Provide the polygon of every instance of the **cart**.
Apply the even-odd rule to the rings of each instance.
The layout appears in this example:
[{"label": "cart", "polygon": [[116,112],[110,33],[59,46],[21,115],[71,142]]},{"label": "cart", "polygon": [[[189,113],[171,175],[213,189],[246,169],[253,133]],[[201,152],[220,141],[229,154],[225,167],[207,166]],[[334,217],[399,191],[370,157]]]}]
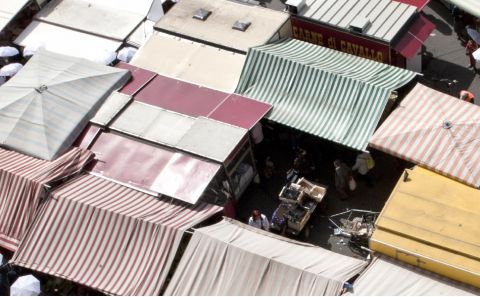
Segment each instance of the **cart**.
[{"label": "cart", "polygon": [[320,202],[324,199],[327,191],[327,186],[310,182],[304,178],[300,178],[296,183],[289,184],[283,187],[279,195],[280,204],[275,211],[272,217],[270,229],[292,235],[298,235],[302,231]]}]

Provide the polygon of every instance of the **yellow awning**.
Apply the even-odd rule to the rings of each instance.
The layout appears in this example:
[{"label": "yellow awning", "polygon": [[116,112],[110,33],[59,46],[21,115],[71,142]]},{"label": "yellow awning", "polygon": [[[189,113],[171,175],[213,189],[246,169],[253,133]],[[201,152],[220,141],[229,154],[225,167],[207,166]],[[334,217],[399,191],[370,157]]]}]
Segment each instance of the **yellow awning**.
[{"label": "yellow awning", "polygon": [[416,265],[451,278],[480,287],[480,191],[420,167],[416,167],[412,170],[407,170],[408,178],[404,179],[405,173],[400,179],[376,222],[377,229],[371,238],[370,247],[374,250],[411,264]]}]

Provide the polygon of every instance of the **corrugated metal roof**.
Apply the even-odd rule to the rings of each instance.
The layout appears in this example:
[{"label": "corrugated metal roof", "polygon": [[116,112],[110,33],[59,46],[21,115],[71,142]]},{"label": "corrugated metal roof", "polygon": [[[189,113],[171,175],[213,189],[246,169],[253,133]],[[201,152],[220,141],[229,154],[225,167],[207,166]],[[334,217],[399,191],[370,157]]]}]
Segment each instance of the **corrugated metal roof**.
[{"label": "corrugated metal roof", "polygon": [[[251,47],[266,44],[289,19],[289,14],[257,6],[247,5],[224,0],[182,0],[177,3],[165,16],[163,16],[155,26],[155,29],[203,42],[245,53]],[[205,21],[197,20],[192,17],[195,12],[201,8],[212,11],[211,15]],[[232,27],[236,21],[247,21],[252,23],[245,32],[233,29]]]},{"label": "corrugated metal roof", "polygon": [[346,30],[348,30],[351,23],[358,18],[365,18],[369,20],[371,24],[362,35],[367,36],[387,42],[391,42],[407,23],[416,13],[416,7],[395,1],[385,0],[307,0],[306,5],[297,15]]},{"label": "corrugated metal roof", "polygon": [[413,72],[294,39],[250,49],[236,92],[274,105],[272,111],[267,117],[274,121],[359,150],[365,149],[385,107],[391,91],[406,84],[415,76]]}]

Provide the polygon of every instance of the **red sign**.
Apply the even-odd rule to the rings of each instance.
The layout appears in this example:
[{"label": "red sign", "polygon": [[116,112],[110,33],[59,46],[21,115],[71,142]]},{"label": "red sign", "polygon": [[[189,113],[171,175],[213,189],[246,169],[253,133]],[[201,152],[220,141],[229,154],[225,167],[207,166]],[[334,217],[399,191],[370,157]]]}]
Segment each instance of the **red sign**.
[{"label": "red sign", "polygon": [[292,16],[291,20],[293,37],[297,39],[337,50],[365,58],[388,64],[391,64],[392,60],[390,57],[390,46],[365,38],[337,30],[318,24],[306,21]]}]

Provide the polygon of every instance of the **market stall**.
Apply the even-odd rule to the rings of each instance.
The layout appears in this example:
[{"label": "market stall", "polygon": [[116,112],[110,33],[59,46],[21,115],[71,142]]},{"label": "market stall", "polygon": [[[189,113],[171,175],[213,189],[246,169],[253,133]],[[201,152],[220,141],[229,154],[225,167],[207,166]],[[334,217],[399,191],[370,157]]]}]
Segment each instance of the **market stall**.
[{"label": "market stall", "polygon": [[265,117],[273,121],[358,150],[365,150],[384,110],[392,91],[403,86],[413,79],[416,74],[410,71],[391,66],[294,39],[289,39],[281,42],[253,48],[249,50],[240,80],[235,93],[273,105],[272,111]]},{"label": "market stall", "polygon": [[245,59],[244,55],[238,54],[186,40],[176,38],[155,32],[138,51],[129,64],[139,67],[170,77],[226,92],[232,92],[235,88],[238,82]]},{"label": "market stall", "polygon": [[166,290],[164,295],[269,295],[273,296],[284,295],[310,295],[314,296],[335,295],[340,295],[344,282],[363,270],[367,262],[342,255],[308,244],[292,240],[226,218],[223,221],[211,226],[196,229],[182,258]]},{"label": "market stall", "polygon": [[42,160],[28,156],[12,151],[0,148],[0,248],[4,248],[10,251],[16,251],[20,240],[31,225],[39,207],[46,194],[47,187],[52,183],[70,176],[77,173],[93,159],[93,153],[83,149],[73,148],[55,160],[51,161]]},{"label": "market stall", "polygon": [[381,296],[385,295],[396,296],[472,296],[479,295],[480,291],[472,287],[452,280],[408,264],[403,263],[392,258],[379,255],[373,259],[369,265],[354,282],[352,291],[344,295],[350,296]]},{"label": "market stall", "polygon": [[350,0],[339,2],[324,0],[291,1],[291,0],[286,3],[289,10],[292,14],[291,19],[294,38],[309,42],[379,62],[421,72],[421,48],[423,43],[434,29],[435,25],[417,11],[417,7],[409,4],[401,3],[406,1],[385,1],[381,0],[367,1]]},{"label": "market stall", "polygon": [[1,33],[4,29],[15,17],[25,6],[29,1],[30,0],[3,0],[1,4],[0,13],[0,31]]},{"label": "market stall", "polygon": [[376,228],[370,241],[370,249],[401,261],[480,288],[480,222],[478,218],[480,211],[480,206],[478,202],[480,198],[479,190],[420,167],[416,167],[412,170],[408,170],[402,175],[376,222]]},{"label": "market stall", "polygon": [[[276,41],[282,38],[291,37],[291,27],[288,14],[283,12],[267,9],[257,5],[249,5],[242,3],[224,0],[183,0],[178,3],[163,17],[155,24],[155,30],[209,45],[243,54],[247,52],[250,47],[261,45]],[[194,15],[201,9],[210,12],[204,19],[195,18]]]},{"label": "market stall", "polygon": [[192,205],[169,199],[160,199],[92,175],[82,175],[55,189],[37,217],[36,222],[23,238],[17,251],[11,261],[12,265],[23,267],[49,275],[63,278],[111,295],[158,295],[166,279],[184,232],[221,211],[221,207],[203,203]]},{"label": "market stall", "polygon": [[370,140],[370,146],[386,153],[419,165],[477,188],[480,188],[480,160],[478,152],[480,151],[479,132],[478,126],[480,117],[480,107],[474,105],[447,94],[435,90],[418,83],[406,96],[400,104],[377,130]]}]

